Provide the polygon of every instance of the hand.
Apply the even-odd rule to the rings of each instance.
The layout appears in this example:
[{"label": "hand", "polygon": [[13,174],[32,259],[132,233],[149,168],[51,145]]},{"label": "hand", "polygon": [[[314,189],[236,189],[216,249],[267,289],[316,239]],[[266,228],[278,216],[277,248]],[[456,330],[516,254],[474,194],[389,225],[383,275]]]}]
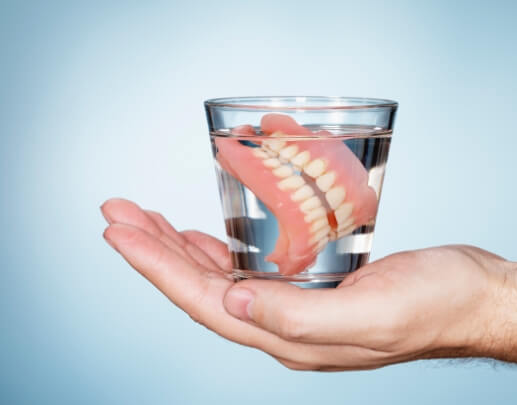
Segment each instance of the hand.
[{"label": "hand", "polygon": [[514,264],[478,248],[466,246],[450,246],[398,253],[367,265],[350,275],[335,289],[305,290],[283,282],[256,280],[247,280],[234,283],[230,275],[231,261],[225,244],[211,236],[195,231],[178,232],[158,213],[143,210],[129,201],[114,199],[106,202],[101,209],[109,224],[103,236],[131,265],[195,320],[227,339],[265,351],[289,368],[304,370],[329,370],[371,369],[394,363],[426,358],[477,356],[490,357],[517,362],[517,271]]}]

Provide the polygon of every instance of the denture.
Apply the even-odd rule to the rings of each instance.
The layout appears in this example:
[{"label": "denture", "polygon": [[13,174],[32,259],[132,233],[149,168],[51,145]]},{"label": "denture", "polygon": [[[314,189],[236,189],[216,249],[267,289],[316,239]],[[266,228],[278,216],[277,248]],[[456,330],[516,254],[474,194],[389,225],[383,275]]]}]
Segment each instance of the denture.
[{"label": "denture", "polygon": [[[277,219],[279,230],[279,236],[273,252],[267,256],[266,260],[277,264],[279,273],[286,275],[296,274],[310,267],[315,261],[317,256],[330,242],[349,234],[359,227],[374,220],[377,209],[377,196],[374,190],[368,186],[368,173],[360,161],[342,140],[332,138],[332,134],[326,131],[313,132],[302,126],[289,116],[280,114],[266,114],[261,121],[261,130],[266,135],[264,140],[256,143],[255,147],[245,146],[238,140],[230,138],[216,138],[217,159],[221,167],[247,187],[266,205]],[[257,136],[253,126],[245,125],[232,129],[232,135]],[[287,135],[292,137],[319,137],[319,139],[294,141],[281,139]]]}]

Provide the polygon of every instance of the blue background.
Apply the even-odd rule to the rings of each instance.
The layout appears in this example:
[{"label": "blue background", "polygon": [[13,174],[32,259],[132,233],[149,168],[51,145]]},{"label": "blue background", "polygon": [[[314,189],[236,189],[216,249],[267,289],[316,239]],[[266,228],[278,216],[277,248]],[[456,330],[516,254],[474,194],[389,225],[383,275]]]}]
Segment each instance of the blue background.
[{"label": "blue background", "polygon": [[515,190],[517,79],[515,2],[318,1],[200,2],[4,2],[0,6],[0,161],[1,191],[0,212],[2,265],[0,275],[0,403],[84,403],[165,404],[316,403],[455,404],[515,404],[517,368],[488,361],[432,361],[404,364],[367,372],[327,373],[291,372],[265,354],[226,341],[198,325],[132,270],[101,238],[105,223],[97,209],[107,197],[122,196],[164,213],[180,229],[197,228],[224,238],[223,225],[202,102],[207,97],[282,94],[369,96],[391,98],[400,102],[372,255],[374,259],[399,250],[449,243],[472,243],[516,261],[515,240],[517,194]]}]

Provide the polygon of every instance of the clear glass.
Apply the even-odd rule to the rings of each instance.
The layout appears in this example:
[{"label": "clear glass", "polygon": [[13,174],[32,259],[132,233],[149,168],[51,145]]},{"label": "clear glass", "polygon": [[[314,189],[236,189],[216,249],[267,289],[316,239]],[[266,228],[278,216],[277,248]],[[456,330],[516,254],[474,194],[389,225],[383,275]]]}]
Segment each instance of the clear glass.
[{"label": "clear glass", "polygon": [[366,264],[369,258],[397,105],[394,101],[368,98],[295,96],[289,97],[249,97],[212,99],[205,102],[208,123],[219,188],[235,279],[255,278],[283,280],[305,287],[335,287],[351,272]]}]

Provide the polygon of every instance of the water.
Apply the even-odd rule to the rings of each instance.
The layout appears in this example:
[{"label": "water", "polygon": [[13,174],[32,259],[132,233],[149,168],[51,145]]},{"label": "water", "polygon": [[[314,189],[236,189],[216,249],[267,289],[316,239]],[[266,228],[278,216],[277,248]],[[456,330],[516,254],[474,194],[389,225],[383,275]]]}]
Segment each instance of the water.
[{"label": "water", "polygon": [[[289,280],[303,287],[334,287],[349,273],[367,263],[372,245],[376,215],[350,233],[335,240],[330,240],[322,246],[322,250],[315,256],[315,262],[294,274],[279,274],[277,264],[265,259],[273,251],[280,233],[278,220],[263,200],[269,198],[264,193],[262,184],[266,177],[260,177],[269,169],[262,165],[258,166],[253,159],[263,163],[262,157],[249,158],[238,167],[237,153],[225,155],[220,142],[231,142],[239,147],[239,154],[246,148],[255,150],[261,149],[262,141],[272,138],[262,134],[256,129],[259,136],[239,136],[229,135],[230,131],[220,131],[211,134],[211,138],[216,167],[217,177],[228,239],[228,244],[232,259],[235,279],[240,279],[252,277]],[[378,206],[391,138],[391,132],[365,127],[326,126],[309,128],[314,132],[324,130],[331,132],[332,136],[311,136],[282,138],[286,143],[285,148],[296,142],[299,153],[308,148],[323,148],[336,159],[336,151],[346,152],[338,164],[346,166],[351,159],[360,164],[360,172],[366,174],[368,186],[376,192],[372,194]],[[334,232],[336,215],[315,182],[290,161],[284,159],[284,164],[293,169],[294,175],[301,174],[308,184],[321,199],[325,209],[330,213],[328,223]],[[251,170],[251,166],[264,169],[256,171],[256,175],[249,179],[250,187],[246,187],[246,173]],[[283,191],[268,184],[269,192],[292,194],[295,190]],[[344,143],[357,159],[347,155],[347,151],[335,143]],[[231,169],[224,161],[225,157],[235,165]],[[356,198],[354,205],[361,204]],[[274,154],[271,149],[266,148],[270,154]]]}]

